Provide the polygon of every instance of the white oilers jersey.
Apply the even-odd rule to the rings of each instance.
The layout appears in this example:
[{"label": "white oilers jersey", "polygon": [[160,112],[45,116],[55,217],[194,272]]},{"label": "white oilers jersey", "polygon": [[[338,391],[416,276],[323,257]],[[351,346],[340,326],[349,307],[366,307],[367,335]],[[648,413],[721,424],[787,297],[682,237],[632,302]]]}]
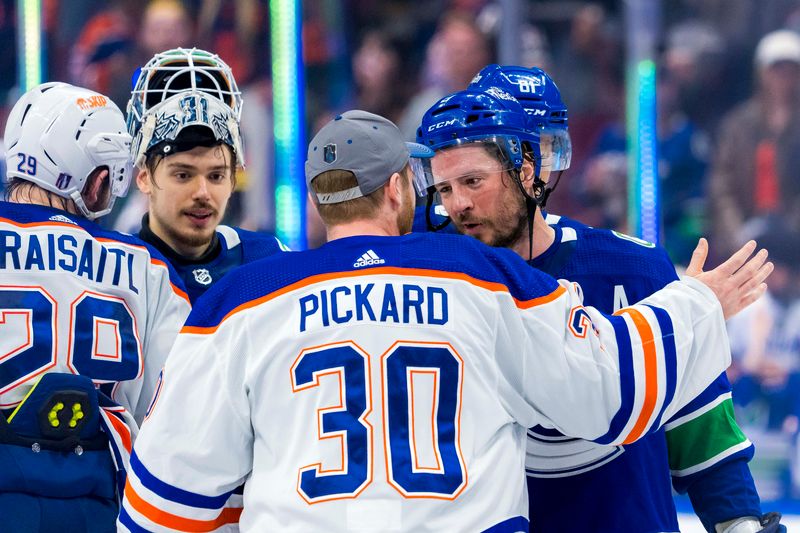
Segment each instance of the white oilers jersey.
[{"label": "white oilers jersey", "polygon": [[136,238],[104,230],[90,221],[47,207],[0,202],[0,383],[0,408],[10,409],[16,406],[45,372],[73,373],[87,376],[120,407],[108,409],[130,424],[127,428],[112,420],[110,424],[122,434],[121,439],[127,449],[137,429],[130,417],[121,415],[123,408],[140,422],[144,417],[166,356],[190,308],[185,294],[176,278],[171,280],[169,267]]},{"label": "white oilers jersey", "polygon": [[[728,363],[724,322],[714,296],[699,282],[679,283],[617,317],[607,317],[582,306],[574,288],[531,269],[511,251],[491,249],[468,237],[411,233],[403,237],[354,237],[336,240],[316,250],[275,255],[231,272],[200,299],[169,356],[158,397],[135,446],[119,524],[130,531],[226,530],[238,520],[244,531],[527,531],[527,497],[524,480],[525,428],[541,423],[569,434],[608,443],[626,442],[643,435],[709,383]],[[232,491],[245,482],[243,512],[223,507]],[[632,396],[621,394],[624,381],[634,383]],[[365,256],[374,264],[356,267]]]}]

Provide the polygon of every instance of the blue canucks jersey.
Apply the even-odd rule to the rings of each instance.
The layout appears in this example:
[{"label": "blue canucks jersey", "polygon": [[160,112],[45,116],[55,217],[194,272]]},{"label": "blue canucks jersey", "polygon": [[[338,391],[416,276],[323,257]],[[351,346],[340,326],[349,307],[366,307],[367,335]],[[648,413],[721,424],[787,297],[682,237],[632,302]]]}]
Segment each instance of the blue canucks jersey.
[{"label": "blue canucks jersey", "polygon": [[149,229],[148,217],[144,216],[139,237],[153,245],[165,255],[182,279],[192,304],[216,282],[233,269],[250,262],[288,249],[277,238],[269,234],[249,231],[220,224],[217,228],[215,240],[208,252],[198,259],[193,260],[180,256]]},{"label": "blue canucks jersey", "polygon": [[[565,437],[556,431],[539,427],[529,428],[527,465],[531,531],[552,532],[582,531],[600,533],[632,533],[678,531],[670,474],[676,490],[689,493],[696,511],[706,527],[712,530],[715,523],[735,517],[760,514],[760,504],[747,465],[754,448],[737,427],[730,406],[730,385],[723,373],[714,383],[666,424],[666,428],[629,445],[602,448],[588,442]],[[592,228],[570,219],[549,215],[548,221],[556,231],[555,244],[529,264],[554,276],[579,283],[583,292],[584,302],[606,313],[612,313],[644,298],[678,278],[664,250],[644,241],[611,231]],[[721,434],[720,444],[711,445],[699,430],[710,425]]]}]

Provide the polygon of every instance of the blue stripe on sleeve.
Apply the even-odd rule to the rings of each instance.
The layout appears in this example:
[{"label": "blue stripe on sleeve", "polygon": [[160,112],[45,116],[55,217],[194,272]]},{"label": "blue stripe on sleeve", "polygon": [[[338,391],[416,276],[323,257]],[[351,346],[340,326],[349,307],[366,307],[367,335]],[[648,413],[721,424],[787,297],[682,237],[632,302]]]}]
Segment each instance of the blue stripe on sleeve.
[{"label": "blue stripe on sleeve", "polygon": [[130,460],[131,468],[143,485],[149,490],[163,498],[180,504],[196,508],[211,509],[221,509],[224,505],[233,490],[227,492],[218,496],[206,496],[175,487],[162,481],[148,471],[138,458],[134,448]]},{"label": "blue stripe on sleeve", "polygon": [[485,530],[481,533],[514,533],[522,531],[529,531],[529,521],[521,516],[517,516],[496,524]]},{"label": "blue stripe on sleeve", "polygon": [[118,518],[120,523],[127,528],[133,533],[149,533],[148,530],[138,525],[127,512],[127,511],[122,504],[120,507],[120,513]]},{"label": "blue stripe on sleeve", "polygon": [[653,427],[657,427],[661,425],[661,419],[666,408],[672,400],[674,396],[677,380],[676,373],[677,359],[674,332],[672,321],[668,314],[664,309],[648,305],[655,315],[657,319],[662,335],[665,359],[666,383],[665,382],[666,389],[662,406],[654,422]]},{"label": "blue stripe on sleeve", "polygon": [[608,432],[594,441],[600,444],[607,444],[618,438],[631,416],[635,395],[635,378],[632,357],[631,340],[627,325],[624,318],[620,316],[611,316],[609,320],[615,331],[615,335],[619,351],[619,362],[621,386],[621,405],[611,422]]}]

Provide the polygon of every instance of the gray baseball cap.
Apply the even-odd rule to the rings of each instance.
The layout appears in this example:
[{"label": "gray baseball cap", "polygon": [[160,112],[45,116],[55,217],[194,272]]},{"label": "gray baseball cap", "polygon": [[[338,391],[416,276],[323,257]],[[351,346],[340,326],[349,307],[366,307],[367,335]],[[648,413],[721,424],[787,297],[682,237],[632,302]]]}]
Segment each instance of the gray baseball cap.
[{"label": "gray baseball cap", "polygon": [[339,115],[323,127],[312,140],[309,146],[305,167],[306,183],[311,191],[311,183],[318,175],[330,170],[350,170],[356,177],[358,186],[342,191],[315,195],[319,204],[335,204],[368,195],[383,186],[393,174],[402,170],[411,158],[430,159],[434,154],[433,150],[421,144],[405,142],[401,133],[394,123],[378,115],[360,110],[352,110]]}]

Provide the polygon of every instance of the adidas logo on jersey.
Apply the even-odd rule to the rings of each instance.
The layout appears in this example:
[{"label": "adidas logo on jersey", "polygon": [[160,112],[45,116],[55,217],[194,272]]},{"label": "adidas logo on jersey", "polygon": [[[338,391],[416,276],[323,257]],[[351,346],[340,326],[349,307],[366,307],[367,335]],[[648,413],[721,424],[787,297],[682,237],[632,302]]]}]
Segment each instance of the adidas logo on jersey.
[{"label": "adidas logo on jersey", "polygon": [[355,269],[356,268],[374,265],[383,264],[385,263],[385,260],[379,257],[374,251],[370,249],[357,259],[353,265]]},{"label": "adidas logo on jersey", "polygon": [[76,225],[76,222],[65,216],[61,215],[54,215],[48,218],[48,220],[56,222],[61,222],[68,223]]}]

